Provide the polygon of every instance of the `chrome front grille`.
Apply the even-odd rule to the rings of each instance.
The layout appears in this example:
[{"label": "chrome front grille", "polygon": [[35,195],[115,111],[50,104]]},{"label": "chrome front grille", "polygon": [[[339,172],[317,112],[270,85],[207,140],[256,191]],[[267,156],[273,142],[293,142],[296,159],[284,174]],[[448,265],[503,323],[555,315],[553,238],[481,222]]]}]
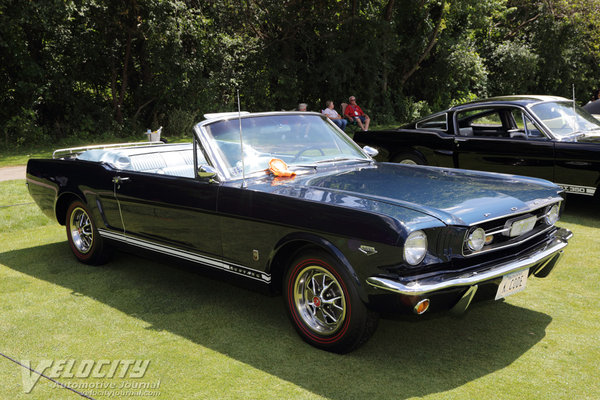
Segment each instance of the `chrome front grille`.
[{"label": "chrome front grille", "polygon": [[[503,218],[482,222],[470,228],[466,233],[463,242],[463,256],[469,256],[476,255],[500,249],[518,245],[524,242],[542,234],[553,228],[554,225],[547,224],[546,217],[548,210],[554,205],[560,203],[557,202],[532,211],[518,214],[514,214]],[[474,252],[467,245],[467,238],[471,231],[477,228],[481,228],[485,231],[486,237],[486,243],[481,250]],[[524,226],[530,217],[533,225],[530,230],[517,235],[511,236],[511,228],[514,232],[515,223],[519,224],[522,220]]]}]

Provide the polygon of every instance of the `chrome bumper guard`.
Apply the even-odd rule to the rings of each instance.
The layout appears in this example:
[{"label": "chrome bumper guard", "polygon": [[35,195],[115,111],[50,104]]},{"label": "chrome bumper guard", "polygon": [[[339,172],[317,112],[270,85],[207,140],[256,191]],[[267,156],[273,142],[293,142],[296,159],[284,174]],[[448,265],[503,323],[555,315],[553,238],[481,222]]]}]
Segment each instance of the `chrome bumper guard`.
[{"label": "chrome bumper guard", "polygon": [[404,295],[419,296],[446,289],[457,287],[469,287],[516,272],[535,267],[534,276],[546,277],[561,256],[570,239],[573,235],[571,231],[561,228],[556,231],[554,240],[529,252],[515,260],[505,262],[483,270],[471,271],[453,278],[440,280],[440,276],[418,281],[411,281],[405,284],[388,278],[373,276],[366,279],[367,283],[373,287]]}]

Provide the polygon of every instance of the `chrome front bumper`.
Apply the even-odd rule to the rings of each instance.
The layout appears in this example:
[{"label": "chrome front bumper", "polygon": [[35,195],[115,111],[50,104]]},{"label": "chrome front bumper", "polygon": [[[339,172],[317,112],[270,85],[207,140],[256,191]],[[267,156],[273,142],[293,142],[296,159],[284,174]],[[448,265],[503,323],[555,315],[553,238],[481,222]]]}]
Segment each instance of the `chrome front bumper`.
[{"label": "chrome front bumper", "polygon": [[[422,280],[416,281],[401,282],[387,278],[374,276],[367,278],[367,283],[372,287],[400,294],[412,296],[420,296],[450,288],[461,287],[467,288],[501,277],[505,275],[534,267],[533,275],[541,277],[547,276],[562,255],[563,251],[572,235],[572,231],[562,228],[556,231],[554,240],[527,253],[517,259],[495,265],[486,269],[468,272],[464,274],[446,279],[439,275]],[[471,299],[475,291],[468,291],[470,295]]]}]

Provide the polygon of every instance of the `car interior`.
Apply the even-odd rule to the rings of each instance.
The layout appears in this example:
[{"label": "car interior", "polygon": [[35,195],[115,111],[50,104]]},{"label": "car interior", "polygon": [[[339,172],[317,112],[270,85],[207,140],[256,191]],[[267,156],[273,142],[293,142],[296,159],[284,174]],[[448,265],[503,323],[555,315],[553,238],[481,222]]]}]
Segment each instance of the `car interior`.
[{"label": "car interior", "polygon": [[515,108],[491,108],[472,109],[459,112],[456,115],[456,120],[458,127],[458,135],[462,136],[500,138],[521,139],[525,140],[530,139],[543,139],[544,137],[540,130],[522,110]]}]

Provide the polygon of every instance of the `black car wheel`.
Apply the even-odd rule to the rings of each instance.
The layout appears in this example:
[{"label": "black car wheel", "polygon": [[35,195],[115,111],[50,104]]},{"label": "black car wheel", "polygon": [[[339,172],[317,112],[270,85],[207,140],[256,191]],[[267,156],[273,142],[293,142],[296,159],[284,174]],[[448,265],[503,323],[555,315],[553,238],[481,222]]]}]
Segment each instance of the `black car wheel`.
[{"label": "black car wheel", "polygon": [[89,211],[85,204],[80,201],[73,201],[70,205],[67,211],[66,218],[66,229],[68,240],[74,255],[80,261],[87,264],[96,265],[106,262],[108,258],[108,252],[104,242],[99,234]]},{"label": "black car wheel", "polygon": [[314,346],[325,350],[340,353],[346,353],[356,348],[368,340],[377,326],[378,315],[367,308],[360,298],[356,288],[343,269],[339,267],[337,262],[324,252],[315,251],[305,253],[294,260],[286,275],[284,283],[284,295],[288,314],[296,330],[305,341]]},{"label": "black car wheel", "polygon": [[414,165],[426,165],[426,161],[423,158],[416,154],[412,153],[403,153],[398,155],[397,155],[393,158],[392,162],[396,163]]}]

